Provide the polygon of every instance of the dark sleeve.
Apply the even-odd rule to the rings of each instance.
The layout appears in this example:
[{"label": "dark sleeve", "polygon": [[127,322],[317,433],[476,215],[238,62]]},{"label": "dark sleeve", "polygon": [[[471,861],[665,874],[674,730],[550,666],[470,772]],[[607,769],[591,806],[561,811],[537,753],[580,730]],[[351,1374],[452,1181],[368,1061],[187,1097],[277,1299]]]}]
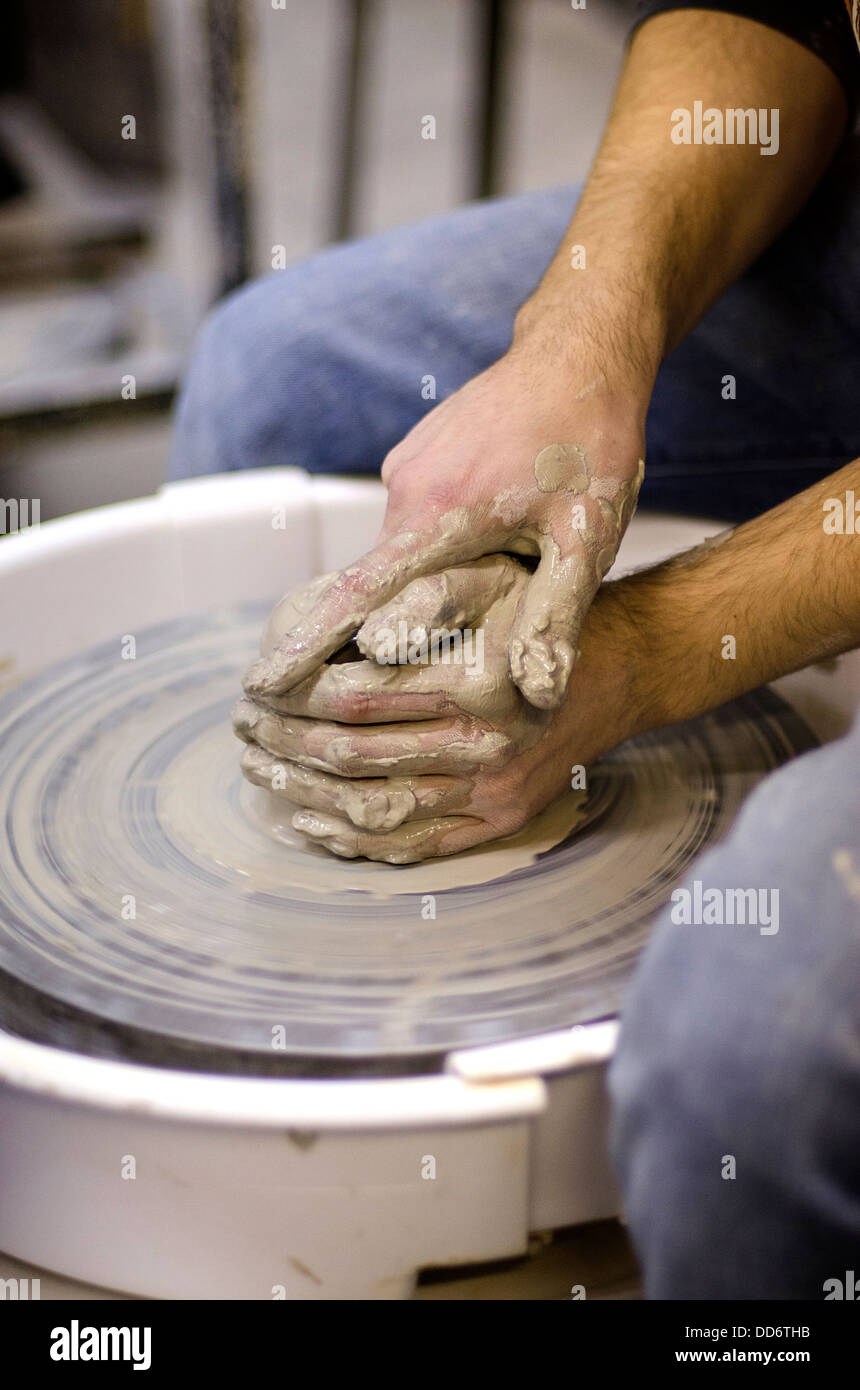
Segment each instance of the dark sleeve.
[{"label": "dark sleeve", "polygon": [[726,12],[753,20],[779,31],[813,51],[831,68],[842,83],[852,109],[856,112],[860,99],[860,55],[849,15],[844,0],[637,0],[638,17],[634,29],[647,19],[659,13],[679,9],[693,9]]}]

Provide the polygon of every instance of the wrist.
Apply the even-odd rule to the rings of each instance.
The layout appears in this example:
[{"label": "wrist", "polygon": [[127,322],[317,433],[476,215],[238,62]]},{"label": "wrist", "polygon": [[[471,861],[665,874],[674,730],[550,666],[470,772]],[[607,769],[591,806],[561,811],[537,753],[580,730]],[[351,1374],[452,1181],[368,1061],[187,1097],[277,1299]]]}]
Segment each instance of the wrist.
[{"label": "wrist", "polygon": [[589,277],[586,288],[573,288],[559,283],[559,271],[552,266],[545,279],[515,316],[511,352],[551,362],[558,370],[576,379],[588,378],[585,385],[610,397],[634,402],[645,416],[665,347],[666,326],[661,307],[639,286],[627,293],[618,284],[610,284],[597,272],[577,272]]},{"label": "wrist", "polygon": [[579,633],[579,659],[574,671],[581,670],[589,689],[599,689],[606,722],[607,739],[604,751],[638,735],[674,722],[679,714],[672,712],[672,684],[664,678],[672,668],[654,640],[659,609],[656,603],[643,609],[627,580],[614,580],[600,586]]},{"label": "wrist", "polygon": [[662,711],[654,707],[647,680],[647,639],[632,618],[618,592],[621,584],[611,581],[600,587],[583,622],[579,638],[579,657],[573,669],[566,702],[572,739],[577,744],[583,709],[592,709],[599,703],[599,731],[592,757],[598,757],[630,738],[660,725]]}]

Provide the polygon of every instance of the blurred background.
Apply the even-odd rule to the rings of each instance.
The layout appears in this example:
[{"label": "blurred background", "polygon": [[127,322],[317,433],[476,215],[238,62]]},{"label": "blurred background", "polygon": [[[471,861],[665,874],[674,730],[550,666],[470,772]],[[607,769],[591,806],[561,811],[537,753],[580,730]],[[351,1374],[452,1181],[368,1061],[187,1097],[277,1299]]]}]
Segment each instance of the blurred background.
[{"label": "blurred background", "polygon": [[[571,0],[74,0],[5,0],[0,23],[0,498],[39,498],[41,519],[154,492],[166,473],[172,401],[197,328],[209,305],[244,280],[272,269],[273,247],[287,264],[325,244],[430,216],[469,199],[579,181],[586,173],[602,128],[634,8],[633,1]],[[420,137],[425,116],[435,117],[435,140]]]}]

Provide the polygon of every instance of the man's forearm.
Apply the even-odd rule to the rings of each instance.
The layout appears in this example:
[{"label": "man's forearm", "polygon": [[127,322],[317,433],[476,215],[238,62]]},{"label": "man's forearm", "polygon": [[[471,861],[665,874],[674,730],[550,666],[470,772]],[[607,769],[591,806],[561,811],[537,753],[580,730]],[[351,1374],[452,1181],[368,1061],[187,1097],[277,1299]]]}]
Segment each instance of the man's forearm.
[{"label": "man's forearm", "polygon": [[693,717],[765,682],[860,645],[860,459],[759,517],[661,565],[603,586],[590,614],[588,638],[597,646],[610,633],[614,659],[626,666],[622,676],[637,732]]},{"label": "man's forearm", "polygon": [[[656,16],[637,30],[621,76],[608,125],[573,221],[540,286],[518,314],[514,342],[542,342],[554,365],[564,364],[566,352],[574,370],[592,341],[597,362],[605,362],[610,390],[627,387],[648,395],[661,359],[683,338],[717,297],[794,217],[829,163],[847,122],[848,105],[838,78],[815,54],[775,30],[731,14],[682,10]],[[671,139],[672,112],[699,102],[706,108],[779,110],[779,153],[763,157],[756,144],[677,144]]]}]

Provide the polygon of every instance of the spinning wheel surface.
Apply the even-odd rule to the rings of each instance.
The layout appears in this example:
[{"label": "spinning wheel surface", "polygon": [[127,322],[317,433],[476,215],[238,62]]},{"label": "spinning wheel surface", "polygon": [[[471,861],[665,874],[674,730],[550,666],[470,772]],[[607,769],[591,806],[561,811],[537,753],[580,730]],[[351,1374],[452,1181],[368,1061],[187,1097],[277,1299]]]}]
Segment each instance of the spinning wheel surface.
[{"label": "spinning wheel surface", "polygon": [[[9,1030],[82,1052],[218,1071],[367,1074],[432,1069],[445,1051],[564,1027],[613,1014],[651,920],[696,855],[726,832],[745,795],[770,769],[816,742],[801,718],[766,689],[689,724],[639,738],[606,757],[590,774],[583,825],[533,863],[499,879],[487,858],[488,881],[439,891],[409,887],[408,870],[335,860],[321,849],[273,841],[248,798],[263,795],[244,784],[228,716],[245,668],[254,655],[266,609],[256,606],[161,625],[138,635],[136,660],[122,661],[118,639],[46,671],[0,700],[0,800],[5,836],[0,874],[0,1019]],[[382,871],[396,887],[390,897],[355,886]],[[427,891],[435,894],[435,920],[421,915]],[[306,882],[309,861],[322,889]]]}]

